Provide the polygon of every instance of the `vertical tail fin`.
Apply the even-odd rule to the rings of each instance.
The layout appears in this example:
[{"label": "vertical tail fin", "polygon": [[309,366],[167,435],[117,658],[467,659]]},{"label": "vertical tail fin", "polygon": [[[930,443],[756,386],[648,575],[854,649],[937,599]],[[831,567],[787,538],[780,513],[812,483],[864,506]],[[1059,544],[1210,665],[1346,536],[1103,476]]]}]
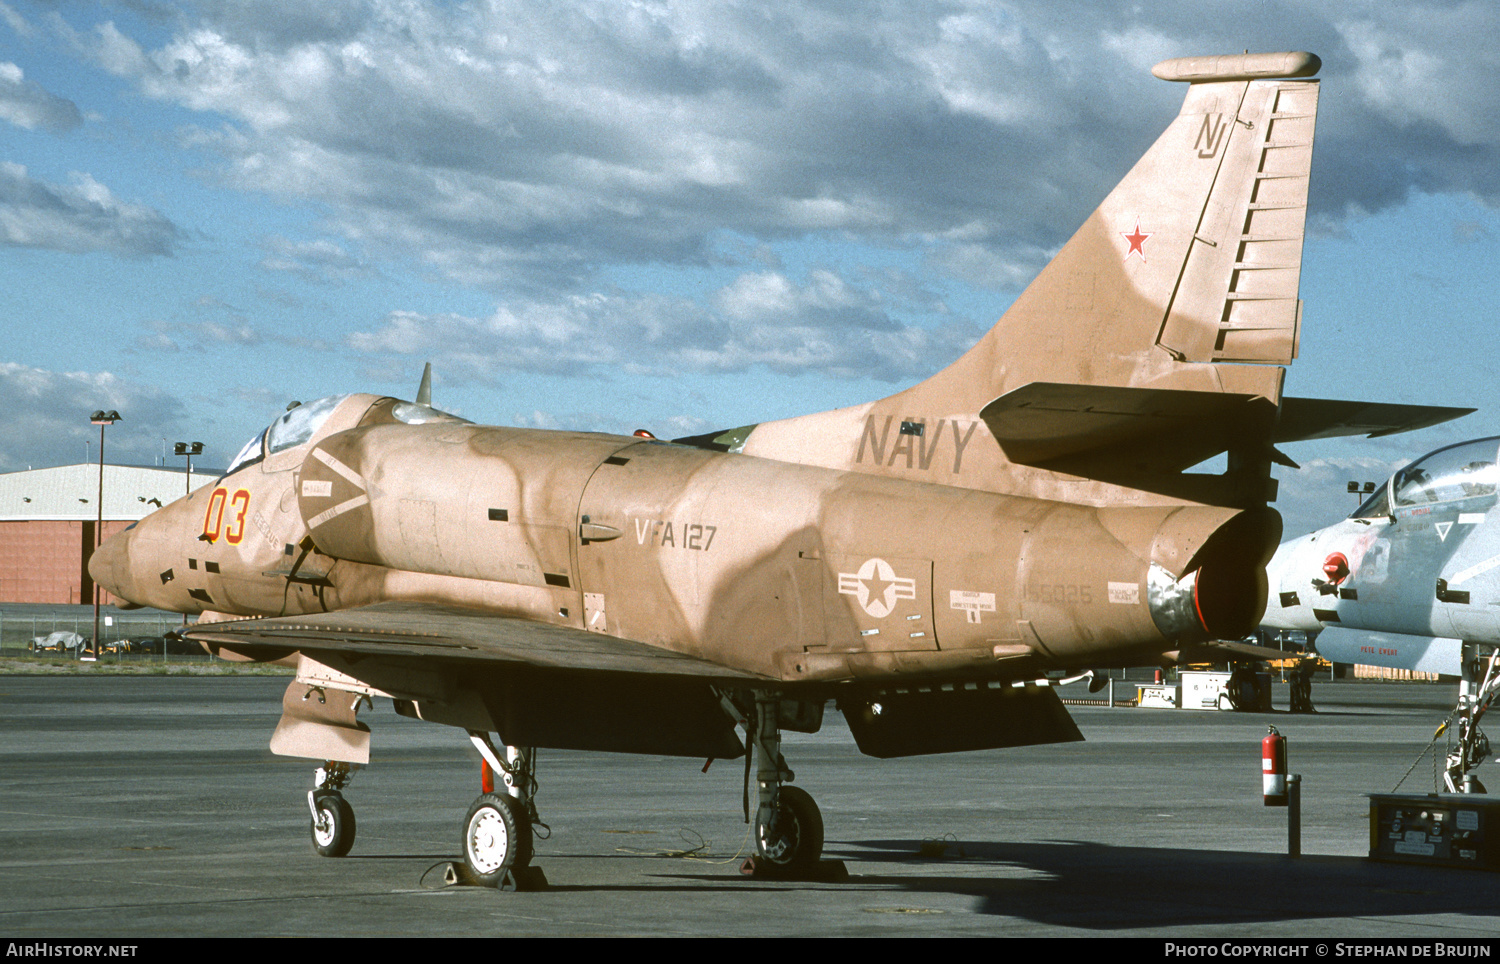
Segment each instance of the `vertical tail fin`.
[{"label": "vertical tail fin", "polygon": [[[1033,413],[1045,413],[1046,431],[1062,435],[1036,450],[1052,458],[1169,430],[1189,437],[1162,468],[1173,472],[1230,447],[1224,431],[1211,431],[1195,416],[1204,393],[1264,400],[1255,421],[1269,425],[1280,400],[1283,366],[1296,357],[1301,305],[1297,298],[1318,82],[1308,78],[1322,65],[1309,53],[1247,55],[1163,61],[1152,71],[1161,78],[1190,84],[1180,114],[991,330],[969,352],[932,378],[884,400],[859,407],[759,425],[745,439],[742,451],[782,459],[999,490],[1035,489],[1015,473],[1025,448],[997,446],[971,437],[976,423],[988,428],[1002,446],[1007,432],[1035,433]],[[1113,413],[1107,423],[1092,420],[1101,411]],[[887,431],[896,423],[908,440]]]},{"label": "vertical tail fin", "polygon": [[[1317,94],[1317,82],[1265,74],[1314,72],[1320,64],[1311,54],[1170,60],[1156,67],[1157,76],[1190,82],[1181,113],[990,332],[964,359],[915,389],[967,395],[990,393],[979,405],[1033,381],[1225,391],[1236,378],[1213,363],[1253,362],[1288,363],[1296,356],[1300,263]],[[1267,379],[1255,387],[1277,390]]]}]

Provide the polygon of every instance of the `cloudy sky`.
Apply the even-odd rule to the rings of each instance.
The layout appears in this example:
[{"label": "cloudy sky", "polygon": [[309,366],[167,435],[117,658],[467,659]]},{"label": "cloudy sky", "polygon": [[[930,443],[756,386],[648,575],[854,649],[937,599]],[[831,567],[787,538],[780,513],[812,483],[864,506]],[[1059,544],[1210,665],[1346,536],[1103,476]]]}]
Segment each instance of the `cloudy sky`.
[{"label": "cloudy sky", "polygon": [[0,471],[80,461],[90,454],[89,411],[115,407],[125,419],[110,431],[110,458],[153,465],[173,440],[201,439],[219,466],[290,401],[361,389],[411,397],[425,360],[435,363],[436,405],[485,423],[683,434],[856,403],[896,391],[942,367],[986,329],[1174,116],[1185,88],[1152,79],[1148,67],[1164,57],[1250,50],[1313,50],[1325,63],[1303,280],[1303,356],[1288,376],[1290,394],[1480,407],[1468,420],[1403,438],[1291,446],[1305,471],[1282,474],[1289,528],[1322,523],[1353,506],[1343,487],[1443,443],[1497,432],[1493,307],[1499,296],[1500,10],[1493,2],[1161,2],[1137,6],[1077,0],[998,3],[475,2],[228,0],[193,3],[0,0],[0,437]]}]

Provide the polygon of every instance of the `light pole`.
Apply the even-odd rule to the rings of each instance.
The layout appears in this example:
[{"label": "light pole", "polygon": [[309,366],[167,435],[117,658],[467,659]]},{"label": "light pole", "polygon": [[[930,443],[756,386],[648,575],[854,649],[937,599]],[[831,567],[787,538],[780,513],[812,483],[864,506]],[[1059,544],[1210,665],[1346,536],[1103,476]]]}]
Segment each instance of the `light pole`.
[{"label": "light pole", "polygon": [[[104,428],[120,420],[121,416],[115,411],[96,410],[91,416],[91,423],[100,427],[100,446],[98,478],[96,525],[93,552],[97,550],[102,541],[102,510],[104,447]],[[93,616],[92,659],[97,660],[99,653],[99,614],[101,590],[97,582],[93,583]]]},{"label": "light pole", "polygon": [[[185,483],[185,494],[191,495],[191,459],[193,455],[203,452],[203,442],[176,442],[174,448],[174,454],[186,456],[187,464]],[[166,641],[164,637],[162,644],[163,656],[165,662]],[[184,612],[182,619],[183,626],[187,627],[187,616]]]},{"label": "light pole", "polygon": [[193,455],[201,454],[203,450],[203,442],[176,442],[174,446],[174,455],[186,456],[187,475],[185,485],[185,494],[191,494],[191,459]]}]

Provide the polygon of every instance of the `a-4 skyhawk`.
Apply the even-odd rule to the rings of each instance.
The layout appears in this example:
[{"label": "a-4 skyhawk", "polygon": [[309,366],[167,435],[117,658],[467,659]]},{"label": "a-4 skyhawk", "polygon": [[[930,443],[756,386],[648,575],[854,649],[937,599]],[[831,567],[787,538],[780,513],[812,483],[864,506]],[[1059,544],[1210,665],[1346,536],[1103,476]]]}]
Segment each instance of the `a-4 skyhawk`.
[{"label": "a-4 skyhawk", "polygon": [[[947,369],[905,391],[867,405],[668,442],[634,437],[479,426],[416,403],[358,393],[293,407],[251,442],[218,483],[165,508],[104,544],[89,566],[97,581],[130,602],[204,615],[187,634],[223,655],[296,664],[272,750],[323,761],[311,798],[314,843],[326,855],[348,851],[354,819],[340,792],[351,765],[368,762],[369,731],[355,716],[364,697],[392,697],[400,713],[465,729],[506,788],[478,797],[462,824],[464,860],[474,878],[494,883],[531,859],[535,748],[573,748],[725,759],[754,753],[756,865],[785,872],[807,871],[820,859],[823,820],[809,795],[791,784],[779,734],[818,729],[826,703],[836,701],[863,752],[882,757],[1078,740],[1082,738],[1051,689],[1026,684],[1098,665],[1159,664],[1204,641],[1248,635],[1265,609],[1265,567],[1281,536],[1270,471],[1277,442],[1369,429],[1369,405],[1282,397],[1283,367],[1295,357],[1302,309],[1297,295],[1318,86],[1316,56],[1294,53],[1177,59],[1156,66],[1157,77],[1188,83],[1184,106],[1166,131],[985,337]],[[1381,429],[1414,427],[1452,416],[1451,410],[1380,407]],[[1225,452],[1228,468],[1215,475],[1187,470]]]},{"label": "a-4 skyhawk", "polygon": [[[1488,744],[1477,725],[1500,688],[1500,495],[1500,437],[1489,437],[1437,449],[1394,473],[1346,520],[1287,542],[1275,554],[1268,570],[1271,597],[1262,627],[1272,630],[1298,630],[1308,633],[1319,654],[1329,659],[1417,669],[1422,662],[1439,671],[1460,675],[1463,682],[1454,718],[1457,747],[1448,755],[1444,786],[1453,793],[1473,786],[1469,773],[1488,756]],[[1338,636],[1346,629],[1399,635],[1367,657],[1322,635]]]}]

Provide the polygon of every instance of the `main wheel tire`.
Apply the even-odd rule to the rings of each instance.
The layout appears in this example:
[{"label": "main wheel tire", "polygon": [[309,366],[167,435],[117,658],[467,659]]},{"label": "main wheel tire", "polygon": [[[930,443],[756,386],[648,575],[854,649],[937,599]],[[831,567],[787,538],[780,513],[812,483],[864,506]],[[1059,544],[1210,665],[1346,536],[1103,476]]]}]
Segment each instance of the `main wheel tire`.
[{"label": "main wheel tire", "polygon": [[465,817],[463,835],[463,852],[465,865],[471,877],[483,886],[498,886],[508,871],[527,866],[531,860],[533,842],[529,818],[518,800],[506,794],[486,793],[476,799]]},{"label": "main wheel tire", "polygon": [[352,808],[337,791],[321,791],[314,794],[314,808],[316,816],[311,823],[311,837],[315,850],[324,857],[342,857],[350,853],[356,832],[356,821]]},{"label": "main wheel tire", "polygon": [[777,811],[769,825],[758,827],[760,858],[781,870],[794,873],[807,872],[820,861],[824,839],[824,826],[820,811],[813,799],[806,791],[794,786],[783,786],[779,789]]}]

